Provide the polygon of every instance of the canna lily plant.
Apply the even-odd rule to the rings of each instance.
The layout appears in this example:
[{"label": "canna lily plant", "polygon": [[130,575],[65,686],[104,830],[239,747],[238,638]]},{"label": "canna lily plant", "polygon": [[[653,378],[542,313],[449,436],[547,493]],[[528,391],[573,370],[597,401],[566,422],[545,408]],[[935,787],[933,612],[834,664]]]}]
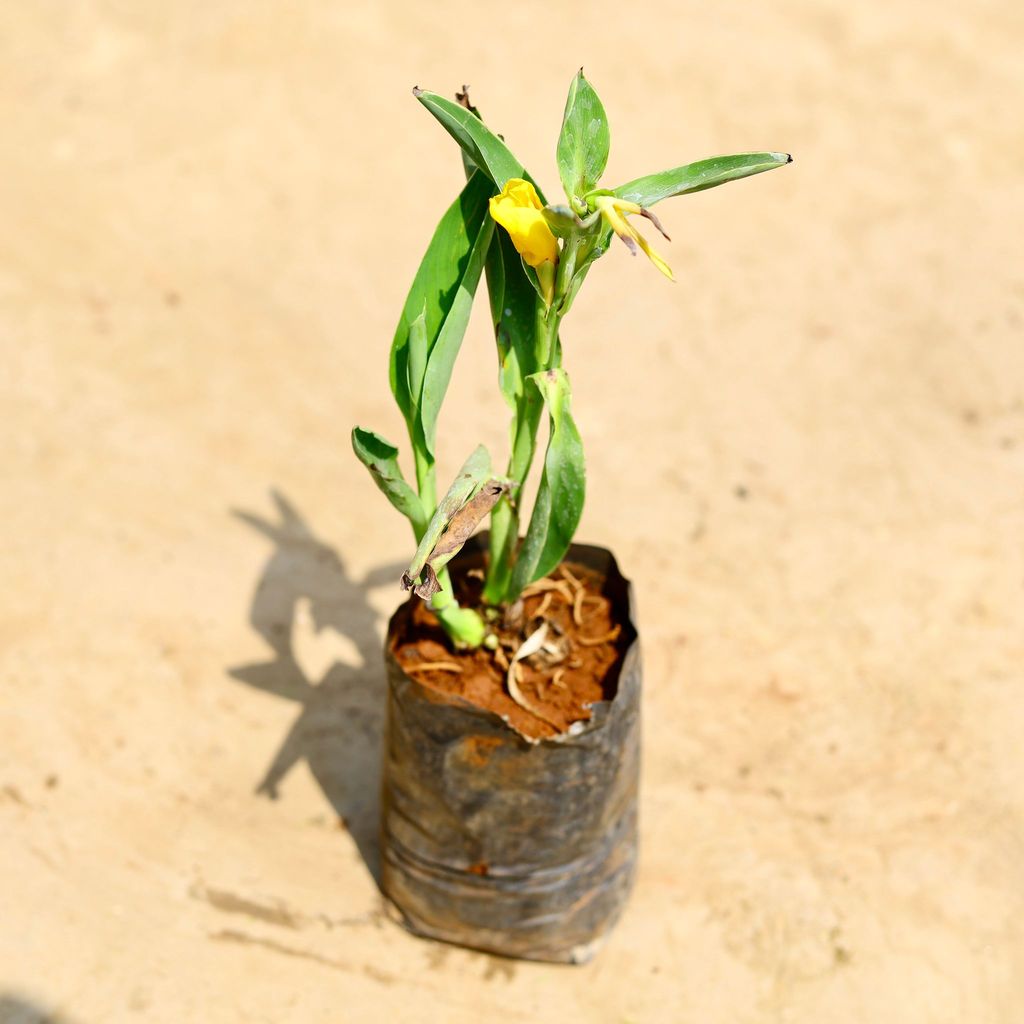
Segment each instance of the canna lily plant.
[{"label": "canna lily plant", "polygon": [[[390,388],[406,423],[415,472],[415,488],[403,478],[396,447],[374,432],[356,427],[351,435],[354,450],[386,497],[410,522],[418,547],[401,583],[427,601],[456,647],[471,648],[488,642],[490,624],[512,607],[525,587],[553,571],[567,552],[581,517],[585,488],[583,445],[571,412],[570,380],[563,366],[560,328],[593,264],[607,252],[615,235],[635,254],[639,248],[670,281],[673,272],[629,218],[643,217],[668,238],[651,208],[662,200],[706,189],[788,164],[792,157],[780,152],[758,152],[711,158],[638,178],[610,189],[601,184],[609,153],[610,133],[602,102],[580,70],[571,83],[555,155],[566,203],[548,203],[534,180],[498,135],[489,129],[463,90],[456,102],[417,88],[413,94],[461,147],[466,183],[437,226],[409,291],[390,350]],[[510,452],[504,474],[494,473],[488,452],[480,445],[470,456],[440,501],[436,481],[437,421],[481,277],[486,279],[497,351],[499,389],[511,409]],[[481,608],[459,606],[445,566],[489,513],[490,543]],[[549,430],[540,480],[524,536],[520,537],[525,487],[536,451],[538,430],[546,412]]]}]

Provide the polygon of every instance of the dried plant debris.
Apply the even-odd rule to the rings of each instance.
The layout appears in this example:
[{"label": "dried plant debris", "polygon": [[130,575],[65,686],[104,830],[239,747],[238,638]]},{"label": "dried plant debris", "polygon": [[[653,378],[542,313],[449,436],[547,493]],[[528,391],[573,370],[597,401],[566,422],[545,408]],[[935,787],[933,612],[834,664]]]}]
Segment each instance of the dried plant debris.
[{"label": "dried plant debris", "polygon": [[411,590],[422,599],[428,601],[441,589],[437,574],[462,548],[479,524],[490,512],[498,501],[509,489],[508,481],[490,476],[490,457],[483,445],[478,447],[466,462],[431,518],[412,562],[401,578],[402,590]]},{"label": "dried plant debris", "polygon": [[547,635],[548,629],[547,624],[543,624],[522,643],[513,656],[506,675],[506,683],[509,694],[518,705],[531,713],[544,720],[544,714],[526,699],[519,686],[517,673],[519,662],[540,650]]}]

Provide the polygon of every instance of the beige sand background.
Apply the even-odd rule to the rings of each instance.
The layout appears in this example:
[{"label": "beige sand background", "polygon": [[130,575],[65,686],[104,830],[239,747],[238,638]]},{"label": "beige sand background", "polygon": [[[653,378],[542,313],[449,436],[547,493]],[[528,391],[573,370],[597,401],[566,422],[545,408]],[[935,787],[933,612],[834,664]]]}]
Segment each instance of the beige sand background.
[{"label": "beige sand background", "polygon": [[[0,324],[3,408],[0,573],[0,1020],[107,1022],[460,1022],[1014,1024],[1024,1019],[1024,272],[1021,261],[1024,7],[1006,2],[545,4],[282,3],[6,3],[0,16]],[[461,176],[455,148],[409,95],[414,83],[448,92],[463,84],[552,193],[553,148],[568,80],[581,63],[604,97],[614,129],[609,181],[720,152],[777,147],[797,154],[792,168],[663,206],[675,287],[620,248],[596,269],[563,332],[591,474],[581,538],[613,545],[639,592],[647,677],[642,866],[634,900],[602,956],[579,970],[509,962],[416,940],[385,919],[372,875],[381,700],[378,646],[410,537],[347,448],[353,422],[402,437],[386,384],[386,352],[401,301],[427,236]],[[478,440],[506,451],[485,317],[475,317],[443,421],[445,472]]]}]

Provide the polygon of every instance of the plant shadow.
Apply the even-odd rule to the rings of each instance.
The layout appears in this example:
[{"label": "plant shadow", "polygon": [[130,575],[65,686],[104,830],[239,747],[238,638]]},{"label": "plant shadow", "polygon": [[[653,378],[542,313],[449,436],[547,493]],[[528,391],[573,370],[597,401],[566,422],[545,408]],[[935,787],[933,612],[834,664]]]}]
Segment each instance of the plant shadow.
[{"label": "plant shadow", "polygon": [[0,992],[0,1024],[68,1024],[65,1018],[56,1016],[40,1006],[15,994],[6,992]]},{"label": "plant shadow", "polygon": [[[268,660],[228,668],[229,676],[263,691],[297,703],[299,714],[254,791],[270,799],[279,799],[279,784],[297,763],[305,761],[331,807],[353,839],[374,880],[380,885],[378,826],[384,704],[384,676],[377,628],[378,616],[369,603],[368,592],[375,587],[398,580],[402,566],[376,568],[360,580],[352,580],[338,551],[317,536],[287,498],[272,490],[277,521],[246,511],[232,510],[232,514],[271,541],[275,546],[259,577],[250,605],[249,622],[256,633],[269,645],[272,655]],[[322,647],[326,630],[336,631],[350,658],[333,661],[324,671],[309,666],[309,657],[303,657],[301,647]]]}]

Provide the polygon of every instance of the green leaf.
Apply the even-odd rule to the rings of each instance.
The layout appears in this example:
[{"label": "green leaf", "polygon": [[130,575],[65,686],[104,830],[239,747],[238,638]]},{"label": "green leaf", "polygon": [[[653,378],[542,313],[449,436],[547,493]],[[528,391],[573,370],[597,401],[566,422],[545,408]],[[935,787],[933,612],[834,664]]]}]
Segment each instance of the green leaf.
[{"label": "green leaf", "polygon": [[596,187],[606,167],[610,144],[610,133],[605,111],[597,94],[584,77],[581,69],[572,82],[567,99],[556,155],[561,181],[570,205],[579,213],[586,213],[586,205],[582,197]]},{"label": "green leaf", "polygon": [[[522,261],[507,232],[495,230],[492,235],[485,264],[490,309],[499,358],[499,387],[509,406],[515,410],[523,395],[525,376],[537,370],[533,337],[535,314],[539,285],[527,275],[534,272]],[[476,167],[463,151],[462,155],[468,178]],[[482,120],[479,109],[471,105],[465,107],[475,117]],[[458,97],[469,103],[466,93]]]},{"label": "green leaf", "polygon": [[[474,116],[482,120],[482,117],[477,107],[469,101],[468,86],[463,86],[464,92],[456,92],[456,98],[460,105],[466,109]],[[463,149],[461,155],[465,176],[468,180],[478,168],[476,164]]]},{"label": "green leaf", "polygon": [[406,376],[410,400],[410,409],[414,417],[418,417],[420,399],[429,350],[426,323],[426,313],[425,308],[409,327],[407,345]]},{"label": "green leaf", "polygon": [[438,416],[448,387],[456,358],[460,349],[470,317],[474,296],[482,272],[493,233],[494,222],[488,217],[478,233],[465,270],[446,317],[430,350],[424,375],[419,407],[420,420],[424,442],[429,455],[434,455]]},{"label": "green leaf", "polygon": [[476,172],[440,220],[413,281],[392,343],[389,376],[392,392],[406,421],[413,443],[425,446],[432,454],[437,415],[447,387],[453,365],[468,322],[469,312],[494,225],[488,214],[488,201],[494,186],[485,174]]},{"label": "green leaf", "polygon": [[[461,105],[432,92],[416,89],[413,94],[429,110],[461,147],[466,156],[491,179],[500,190],[510,178],[521,178],[533,182],[522,165],[499,137],[490,131],[479,117]],[[541,202],[546,202],[541,194]]]},{"label": "green leaf", "polygon": [[[496,313],[495,294],[492,278],[499,281],[504,286],[502,277],[494,278],[495,273],[508,277],[510,281],[514,281],[516,290],[524,282],[533,289],[533,294],[543,302],[544,294],[535,269],[526,264],[517,253],[506,232],[495,229],[491,247],[487,257],[486,268],[493,318],[493,322],[497,325],[499,319]],[[467,93],[461,93],[456,95],[460,101],[460,105],[476,118],[482,121],[482,116],[477,106],[469,104]],[[461,154],[467,178],[477,169],[477,165],[467,154],[466,150],[462,150]],[[522,173],[524,180],[533,180],[525,170]],[[499,247],[504,254],[495,254]],[[564,206],[556,209],[568,210]]]},{"label": "green leaf", "polygon": [[415,533],[418,537],[427,525],[421,500],[405,480],[397,461],[398,449],[376,433],[355,427],[351,436],[353,449],[358,459],[366,466],[378,487],[396,509],[411,521]]},{"label": "green leaf", "polygon": [[499,387],[509,406],[515,410],[523,397],[526,377],[539,369],[536,359],[534,331],[537,299],[534,289],[525,272],[522,261],[505,231],[494,231],[486,267],[492,319],[499,358]]},{"label": "green leaf", "polygon": [[[546,202],[542,190],[500,138],[485,125],[476,108],[470,109],[429,91],[414,89],[414,95],[430,111],[461,147],[465,166],[476,166],[501,190],[510,178],[520,178],[533,183],[542,204]],[[534,269],[523,263],[523,272],[538,296],[542,298],[544,293]]]},{"label": "green leaf", "polygon": [[550,416],[550,433],[541,482],[529,526],[514,567],[508,600],[514,600],[526,585],[552,572],[561,561],[569,547],[581,517],[585,493],[585,473],[582,441],[569,409],[571,391],[568,377],[563,369],[554,369],[531,375],[530,379],[540,389]]},{"label": "green leaf", "polygon": [[612,190],[617,197],[649,207],[664,199],[684,194],[696,192],[786,165],[793,159],[789,154],[774,152],[760,152],[714,157],[636,179]]}]

